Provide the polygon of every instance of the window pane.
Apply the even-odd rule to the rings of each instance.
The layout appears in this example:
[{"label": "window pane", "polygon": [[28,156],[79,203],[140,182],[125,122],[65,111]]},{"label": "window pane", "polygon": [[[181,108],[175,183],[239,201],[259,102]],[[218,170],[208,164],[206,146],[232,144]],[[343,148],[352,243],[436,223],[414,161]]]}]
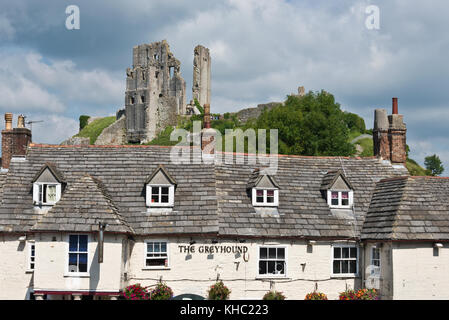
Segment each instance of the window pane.
[{"label": "window pane", "polygon": [[272,259],[276,259],[276,248],[269,248],[269,258]]},{"label": "window pane", "polygon": [[347,261],[341,261],[342,273],[348,273],[349,269],[349,261],[345,260]]},{"label": "window pane", "polygon": [[69,238],[69,251],[78,251],[78,236],[76,235],[70,235]]},{"label": "window pane", "polygon": [[56,200],[56,185],[49,185],[47,188],[47,202],[55,202]]},{"label": "window pane", "polygon": [[147,243],[147,252],[153,252],[153,244],[154,243],[151,242]]},{"label": "window pane", "polygon": [[283,248],[278,248],[277,251],[277,258],[280,259],[284,259],[285,257],[285,249]]},{"label": "window pane", "polygon": [[342,257],[345,258],[349,258],[349,248],[345,247],[346,248],[342,248]]},{"label": "window pane", "polygon": [[331,194],[332,199],[338,199],[338,192],[336,192],[332,191]]},{"label": "window pane", "polygon": [[77,272],[77,261],[78,255],[76,254],[69,254],[69,272]]},{"label": "window pane", "polygon": [[259,274],[265,274],[267,273],[266,269],[267,265],[266,261],[259,261]]},{"label": "window pane", "polygon": [[47,201],[47,185],[44,184],[43,187],[43,203],[46,203]]},{"label": "window pane", "polygon": [[158,197],[159,193],[159,187],[151,187],[151,191],[152,195],[157,195]]},{"label": "window pane", "polygon": [[87,272],[87,254],[79,254],[79,272]]},{"label": "window pane", "polygon": [[349,204],[349,200],[347,199],[342,199],[342,205],[344,206],[348,206]]},{"label": "window pane", "polygon": [[284,274],[285,272],[284,267],[284,263],[283,261],[280,261],[276,262],[276,274]]},{"label": "window pane", "polygon": [[268,261],[267,263],[268,267],[268,271],[267,269],[268,274],[274,274],[275,272],[275,261]]},{"label": "window pane", "polygon": [[167,203],[169,202],[168,198],[169,200],[169,196],[167,195],[162,195],[161,198],[161,203]]},{"label": "window pane", "polygon": [[337,206],[338,204],[338,197],[337,199],[333,199],[331,200],[331,204]]},{"label": "window pane", "polygon": [[353,258],[357,258],[357,248],[350,248],[350,257]]},{"label": "window pane", "polygon": [[274,203],[274,197],[267,197],[267,203]]},{"label": "window pane", "polygon": [[274,190],[267,190],[267,196],[272,197],[274,197]]},{"label": "window pane", "polygon": [[164,242],[162,242],[161,245],[161,252],[167,252],[167,244]]},{"label": "window pane", "polygon": [[154,243],[154,252],[160,252],[160,243]]},{"label": "window pane", "polygon": [[266,259],[267,257],[267,248],[260,248],[260,259]]},{"label": "window pane", "polygon": [[146,266],[165,266],[165,258],[159,258],[155,259],[147,259],[146,262]]},{"label": "window pane", "polygon": [[341,273],[340,262],[342,261],[336,260],[333,263],[333,272],[334,274],[338,274]]},{"label": "window pane", "polygon": [[263,190],[256,190],[256,194],[259,198],[259,196],[263,196]]},{"label": "window pane", "polygon": [[349,261],[350,266],[349,271],[351,273],[356,273],[356,260],[351,260],[353,261]]},{"label": "window pane", "polygon": [[337,247],[334,247],[334,258],[341,258],[341,248]]},{"label": "window pane", "polygon": [[87,235],[80,235],[79,238],[79,251],[83,252],[87,252],[87,243],[88,243],[87,239],[88,239]]},{"label": "window pane", "polygon": [[161,190],[162,195],[168,195],[169,193],[169,188],[167,187],[162,187]]},{"label": "window pane", "polygon": [[342,199],[348,199],[349,197],[348,192],[344,192],[340,193],[342,194]]}]

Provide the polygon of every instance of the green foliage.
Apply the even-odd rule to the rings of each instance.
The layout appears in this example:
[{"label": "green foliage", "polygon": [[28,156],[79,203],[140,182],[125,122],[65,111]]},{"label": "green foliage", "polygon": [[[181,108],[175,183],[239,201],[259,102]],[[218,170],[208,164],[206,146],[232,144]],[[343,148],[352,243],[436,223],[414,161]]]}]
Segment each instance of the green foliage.
[{"label": "green foliage", "polygon": [[88,123],[88,119],[91,117],[87,115],[81,115],[79,118],[80,130],[79,128],[80,132]]},{"label": "green foliage", "polygon": [[371,138],[365,138],[357,141],[356,144],[360,145],[363,149],[362,153],[359,155],[362,157],[369,157],[374,155],[373,146],[373,139]]},{"label": "green foliage", "polygon": [[344,112],[344,120],[346,124],[350,131],[356,131],[361,133],[365,133],[366,129],[364,119],[356,114],[348,112]]},{"label": "green foliage", "polygon": [[203,106],[201,106],[199,102],[195,97],[194,102],[194,103],[197,108],[200,112],[201,116],[205,115],[204,114],[204,110]]},{"label": "green foliage", "polygon": [[300,98],[293,96],[289,96],[283,105],[278,106],[268,111],[264,111],[254,123],[256,129],[264,129],[277,128],[279,141],[279,153],[284,154],[291,154],[315,156],[349,156],[355,154],[355,148],[348,140],[349,130],[346,124],[344,112],[340,110],[340,105],[336,103],[333,96],[325,91],[318,93],[309,92],[306,96]]},{"label": "green foliage", "polygon": [[90,138],[90,144],[94,144],[98,137],[105,128],[106,128],[116,121],[116,117],[114,116],[109,116],[111,117],[106,117],[94,120],[89,124],[85,126],[84,127],[77,135],[74,136],[79,137],[86,137]]},{"label": "green foliage", "polygon": [[174,129],[173,127],[169,126],[163,130],[163,131],[158,134],[156,138],[146,144],[149,145],[154,145],[167,146],[171,146],[175,145],[179,142],[181,138],[180,137],[178,141],[172,141],[170,140],[170,136]]},{"label": "green foliage", "polygon": [[231,292],[231,290],[226,287],[221,280],[220,280],[210,287],[208,291],[208,299],[211,300],[226,300],[228,299]]},{"label": "green foliage", "polygon": [[285,296],[281,293],[283,292],[273,291],[269,291],[263,296],[263,300],[285,300]]},{"label": "green foliage", "polygon": [[172,298],[173,296],[173,292],[171,288],[164,283],[160,282],[159,282],[154,289],[150,291],[149,296],[150,296],[150,300],[168,300]]},{"label": "green foliage", "polygon": [[414,176],[427,176],[431,174],[430,171],[427,170],[423,168],[415,161],[413,159],[407,158],[406,167],[411,175]]},{"label": "green foliage", "polygon": [[426,157],[424,163],[426,168],[430,173],[430,175],[435,176],[441,175],[444,171],[444,168],[440,159],[435,153],[434,155]]}]

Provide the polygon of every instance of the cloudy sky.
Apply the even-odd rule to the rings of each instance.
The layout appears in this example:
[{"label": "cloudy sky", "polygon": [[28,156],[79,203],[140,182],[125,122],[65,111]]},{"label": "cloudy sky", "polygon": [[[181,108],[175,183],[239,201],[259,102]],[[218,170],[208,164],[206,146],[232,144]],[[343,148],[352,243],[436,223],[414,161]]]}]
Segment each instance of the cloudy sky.
[{"label": "cloudy sky", "polygon": [[[113,114],[124,105],[125,71],[132,63],[132,46],[167,39],[173,53],[181,62],[181,72],[187,83],[187,101],[191,98],[193,49],[198,43],[210,48],[212,57],[212,90],[211,107],[213,112],[233,111],[271,101],[282,101],[300,85],[314,91],[325,89],[333,94],[344,110],[357,113],[364,117],[368,127],[372,127],[374,108],[384,107],[391,113],[391,97],[399,96],[399,110],[404,116],[408,130],[407,137],[412,157],[422,164],[425,156],[436,153],[442,159],[449,175],[449,62],[449,34],[446,29],[449,6],[448,0],[419,1],[415,0],[341,0],[335,1],[313,0],[292,1],[282,0],[228,0],[224,1],[198,0],[104,0],[53,0],[0,0],[0,111],[26,114],[28,120],[45,120],[33,125],[33,141],[45,143],[58,143],[77,132],[79,115],[101,116]],[[68,30],[65,25],[68,5],[77,5],[80,10],[80,30]],[[376,5],[380,11],[380,30],[368,29],[366,7]]]}]

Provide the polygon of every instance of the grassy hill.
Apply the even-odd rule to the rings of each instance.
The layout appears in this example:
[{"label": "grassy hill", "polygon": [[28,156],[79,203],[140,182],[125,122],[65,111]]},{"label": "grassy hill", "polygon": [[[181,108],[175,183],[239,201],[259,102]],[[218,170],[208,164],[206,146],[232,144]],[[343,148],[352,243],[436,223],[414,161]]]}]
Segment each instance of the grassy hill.
[{"label": "grassy hill", "polygon": [[114,116],[109,116],[111,117],[106,117],[93,120],[91,123],[85,125],[81,130],[75,137],[86,137],[90,138],[90,144],[94,144],[98,137],[102,132],[102,131],[116,121],[116,117]]}]

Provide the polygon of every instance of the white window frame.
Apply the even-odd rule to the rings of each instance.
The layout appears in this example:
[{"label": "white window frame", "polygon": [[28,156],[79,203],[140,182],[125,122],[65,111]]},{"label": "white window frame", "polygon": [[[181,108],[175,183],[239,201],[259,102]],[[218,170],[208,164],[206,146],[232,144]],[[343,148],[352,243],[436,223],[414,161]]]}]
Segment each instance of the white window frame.
[{"label": "white window frame", "polygon": [[[68,234],[66,237],[66,255],[65,272],[64,276],[75,277],[88,277],[90,274],[89,269],[90,271],[91,265],[89,249],[90,247],[91,238],[89,234],[81,234],[71,233],[73,234]],[[87,271],[85,272],[69,272],[69,254],[71,253],[87,253]],[[70,237],[71,235],[82,236],[87,236],[87,250],[85,251],[70,251]]]},{"label": "white window frame", "polygon": [[[51,206],[55,204],[60,200],[61,196],[61,185],[60,183],[48,182],[35,182],[33,185],[33,201],[34,205],[38,205]],[[51,186],[56,186],[56,200],[54,201],[43,202],[43,199],[40,198],[42,197],[43,198],[43,192],[41,193],[39,192],[40,187],[44,188],[44,185]]]},{"label": "white window frame", "polygon": [[[327,200],[329,207],[334,208],[351,208],[353,204],[353,190],[335,190],[329,189],[327,192]],[[342,192],[348,192],[348,205],[342,205]],[[333,205],[332,202],[332,192],[338,192],[338,205]]]},{"label": "white window frame", "polygon": [[[147,184],[146,189],[146,203],[147,207],[173,207],[174,203],[174,185],[168,184]],[[152,192],[152,188],[159,188],[159,202],[161,199],[161,193],[162,187],[168,187],[169,191],[169,198],[167,203],[155,202],[151,202]]]},{"label": "white window frame", "polygon": [[[143,268],[141,269],[148,270],[166,270],[170,269],[170,244],[168,240],[166,239],[148,239],[144,241],[143,260]],[[147,266],[146,263],[147,257],[148,251],[147,253],[148,243],[166,243],[166,249],[167,261],[166,265],[162,266]],[[158,258],[153,258],[156,259]]]},{"label": "white window frame", "polygon": [[[36,265],[36,247],[35,242],[34,240],[30,240],[29,242],[28,240],[28,246],[27,265],[26,272],[34,272]],[[32,254],[33,252],[33,246],[34,248],[34,255]],[[30,266],[33,264],[33,267]]]},{"label": "white window frame", "polygon": [[[277,207],[279,203],[279,189],[273,188],[260,188],[254,187],[256,188],[252,188],[252,202],[253,206],[273,207]],[[274,191],[274,201],[271,203],[267,202],[267,190]],[[263,202],[257,202],[257,191],[259,190],[263,190]]]},{"label": "white window frame", "polygon": [[[359,247],[357,244],[353,243],[341,243],[343,244],[337,243],[339,244],[333,244],[331,247],[331,276],[334,277],[342,278],[347,277],[358,277],[359,273],[359,266],[360,252]],[[354,258],[339,258],[335,259],[334,256],[334,248],[355,248],[357,253],[357,257],[355,258],[356,264],[356,272],[354,273],[334,273],[334,267],[333,269],[334,260],[354,260]]]},{"label": "white window frame", "polygon": [[[377,246],[375,245],[371,247],[370,254],[370,276],[373,277],[380,277],[381,273],[381,249]],[[378,259],[375,259],[374,256],[374,251],[377,250],[378,252]],[[374,263],[375,260],[378,260],[379,265],[377,267]]]},{"label": "white window frame", "polygon": [[[288,259],[288,250],[287,246],[283,245],[259,245],[257,249],[258,251],[257,266],[257,277],[260,278],[287,278],[288,268],[287,269]],[[260,255],[260,251],[262,248],[266,248],[269,250],[270,248],[274,248],[278,249],[279,248],[283,248],[284,250],[284,274],[260,274],[259,271],[259,264],[261,259]],[[267,258],[265,259],[262,260],[272,260],[274,259]]]}]

